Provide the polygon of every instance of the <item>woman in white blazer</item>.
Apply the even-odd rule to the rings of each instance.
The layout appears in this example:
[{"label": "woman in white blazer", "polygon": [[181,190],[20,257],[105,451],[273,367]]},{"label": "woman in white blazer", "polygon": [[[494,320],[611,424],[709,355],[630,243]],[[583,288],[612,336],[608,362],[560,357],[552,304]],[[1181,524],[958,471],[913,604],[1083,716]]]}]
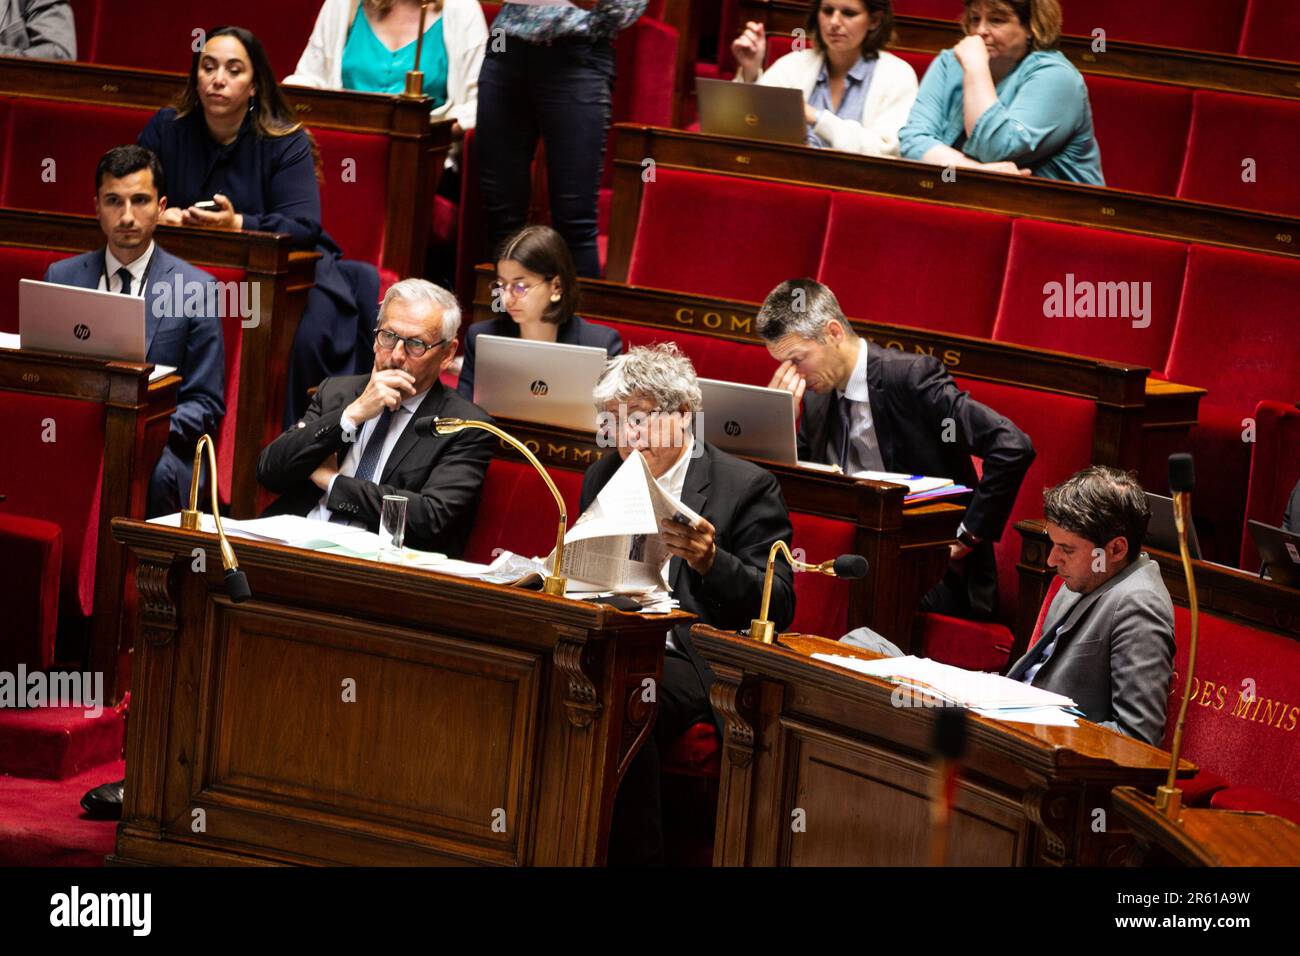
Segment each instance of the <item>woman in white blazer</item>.
[{"label": "woman in white blazer", "polygon": [[892,0],[812,0],[802,38],[796,33],[795,49],[763,71],[767,40],[761,23],[751,21],[731,49],[740,67],[735,81],[800,89],[804,95],[810,145],[876,156],[899,157],[899,130],[905,125],[918,90],[918,81],[910,64],[882,49],[893,36]]},{"label": "woman in white blazer", "polygon": [[[484,58],[488,32],[481,6],[476,0],[441,0],[442,31],[447,57],[447,97],[444,103],[430,111],[434,119],[448,118],[456,122],[455,136],[476,126],[479,72]],[[293,74],[283,80],[286,84],[331,89],[344,89],[343,70],[344,53],[363,0],[325,0],[308,43]],[[364,0],[371,19],[366,26],[391,19],[409,26],[409,42],[414,41],[418,32],[418,2],[411,0]],[[435,19],[426,21],[426,31],[430,29]]]}]

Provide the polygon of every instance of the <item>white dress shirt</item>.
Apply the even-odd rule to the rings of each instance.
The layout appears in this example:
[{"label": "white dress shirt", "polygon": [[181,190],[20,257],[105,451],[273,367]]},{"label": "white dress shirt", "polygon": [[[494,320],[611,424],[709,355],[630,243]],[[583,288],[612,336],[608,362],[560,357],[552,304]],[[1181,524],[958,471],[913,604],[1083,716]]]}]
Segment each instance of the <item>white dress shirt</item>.
[{"label": "white dress shirt", "polygon": [[[849,444],[846,474],[855,476],[867,471],[885,471],[877,436],[874,429],[867,376],[867,363],[868,343],[865,338],[859,338],[857,360],[844,391],[835,390],[837,402],[832,405],[830,414],[838,414],[838,398],[846,398],[851,402],[850,411]],[[828,461],[838,464],[840,460],[838,443],[835,437],[830,437],[828,448]]]},{"label": "white dress shirt", "polygon": [[[374,473],[376,481],[383,475],[387,460],[402,434],[411,421],[429,391],[427,389],[408,398],[395,410],[382,446]],[[340,421],[345,440],[352,443],[339,469],[338,475],[354,477],[370,437],[373,433],[379,420],[378,415],[359,426],[344,413]],[[324,491],[317,505],[306,517],[324,522],[331,520],[332,513],[327,504],[336,476]],[[364,522],[348,520],[349,525],[364,527]]]},{"label": "white dress shirt", "polygon": [[[154,243],[152,239],[145,251],[126,267],[132,278],[131,296],[143,297],[145,273],[154,251]],[[106,288],[104,273],[99,276],[98,290],[120,293],[122,289],[122,279],[117,272],[124,266],[106,246],[105,253],[105,270],[108,280]]]}]

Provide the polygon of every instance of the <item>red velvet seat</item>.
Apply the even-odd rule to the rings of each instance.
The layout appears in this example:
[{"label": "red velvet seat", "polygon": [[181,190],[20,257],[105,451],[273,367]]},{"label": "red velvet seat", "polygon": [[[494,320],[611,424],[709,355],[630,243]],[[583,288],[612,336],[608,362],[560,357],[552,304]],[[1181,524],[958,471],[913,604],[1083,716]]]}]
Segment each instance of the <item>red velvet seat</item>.
[{"label": "red velvet seat", "polygon": [[[1300,102],[1269,97],[1196,91],[1186,158],[1177,197],[1300,217],[1300,191],[1294,186],[1300,174]],[[1246,160],[1254,160],[1253,181],[1244,181]]]},{"label": "red velvet seat", "polygon": [[[481,492],[476,519],[466,547],[465,560],[488,564],[504,549],[526,557],[546,557],[555,547],[558,513],[553,497],[531,465],[510,459],[494,458],[489,465]],[[583,472],[552,468],[547,471],[565,499],[570,526],[578,518]]]},{"label": "red velvet seat", "polygon": [[[992,335],[995,340],[1163,369],[1167,360],[1183,286],[1187,247],[1180,243],[1018,218],[1012,228],[1006,277]],[[1093,311],[1134,311],[1133,283],[1150,283],[1150,297],[1143,293],[1149,324],[1143,328],[1134,327],[1135,318],[1071,315],[1068,276],[1074,275],[1074,289],[1091,289],[1095,296]],[[1045,288],[1053,282],[1060,287],[1059,304],[1066,304],[1066,315],[1045,317],[1048,295]],[[1117,295],[1102,294],[1106,284],[1124,284]]]},{"label": "red velvet seat", "polygon": [[77,39],[77,60],[89,63],[93,49],[95,36],[101,11],[101,0],[69,0],[73,13]]},{"label": "red velvet seat", "polygon": [[919,81],[924,78],[925,73],[936,58],[936,54],[930,52],[895,49],[891,49],[890,52],[907,62],[913,69]]},{"label": "red velvet seat", "polygon": [[[765,55],[764,69],[769,68],[774,62],[792,51],[795,37],[791,34],[769,33],[767,37],[767,47]],[[804,39],[805,49],[809,46],[808,38]]]},{"label": "red velvet seat", "polygon": [[[849,597],[853,582],[840,580],[816,573],[796,572],[794,578],[796,614],[789,630],[837,639],[849,631]],[[856,551],[856,528],[851,522],[792,511],[790,516],[793,528],[791,545],[797,556],[802,552],[802,560],[817,563]]]},{"label": "red velvet seat", "polygon": [[140,41],[141,25],[138,18],[116,15],[100,0],[101,11],[92,51],[79,53],[80,59],[98,63],[187,73],[191,63],[196,30],[206,31],[218,26],[232,24],[248,28],[264,45],[277,80],[292,73],[309,38],[321,5],[320,0],[277,0],[273,4],[260,0],[229,0],[217,7],[206,0],[170,0],[165,15],[156,16],[151,24],[151,40],[147,44]]},{"label": "red velvet seat", "polygon": [[1091,463],[1096,404],[1088,400],[1012,386],[957,378],[958,387],[969,390],[972,396],[1012,421],[1032,439],[1037,456],[1023,480],[1001,540],[994,544],[998,576],[999,611],[994,622],[968,622],[931,614],[918,614],[921,654],[943,662],[966,667],[972,661],[980,663],[983,670],[999,670],[1006,667],[1017,603],[1019,583],[1016,567],[1020,556],[1020,537],[1012,528],[1020,519],[1042,516],[1042,489],[1053,486]]},{"label": "red velvet seat", "polygon": [[0,459],[0,492],[7,496],[1,508],[6,515],[41,519],[58,525],[63,536],[60,594],[61,613],[88,616],[92,613],[99,520],[100,492],[103,472],[106,405],[72,399],[0,390],[0,419],[5,421],[9,447]]},{"label": "red velvet seat", "polygon": [[700,174],[659,168],[654,181],[645,184],[627,280],[630,284],[760,302],[782,280],[815,275],[819,264],[830,199],[829,190],[748,181],[732,177]]},{"label": "red velvet seat", "polygon": [[62,532],[57,524],[41,519],[6,513],[4,504],[0,504],[0,607],[4,608],[5,626],[0,633],[0,671],[13,672],[21,662],[31,671],[47,669],[53,661],[57,628],[63,546]]},{"label": "red velvet seat", "polygon": [[[389,138],[385,135],[322,129],[313,131],[320,149],[324,173],[321,189],[322,225],[338,244],[347,258],[381,265],[384,248],[385,211],[389,206],[389,190],[405,191],[407,184],[387,182]],[[343,177],[346,170],[351,170],[355,176]]]},{"label": "red velvet seat", "polygon": [[1216,809],[1243,812],[1258,812],[1269,813],[1300,825],[1300,802],[1276,794],[1259,788],[1249,787],[1230,787],[1215,792],[1211,800],[1211,806]]},{"label": "red velvet seat", "polygon": [[18,333],[19,282],[23,279],[41,280],[51,263],[67,257],[64,253],[48,250],[0,246],[0,332]]},{"label": "red velvet seat", "polygon": [[960,18],[962,11],[961,0],[905,0],[895,0],[893,7],[896,15],[922,17],[954,21]]},{"label": "red velvet seat", "polygon": [[[1300,793],[1300,751],[1295,700],[1300,699],[1300,644],[1294,638],[1258,629],[1202,611],[1196,670],[1183,738],[1183,755],[1230,787],[1214,794],[1211,805],[1237,809],[1260,809],[1276,812],[1274,800],[1295,801]],[[1186,607],[1175,606],[1176,656],[1164,742],[1166,749],[1171,745],[1182,695],[1190,635],[1190,617]]]},{"label": "red velvet seat", "polygon": [[1063,3],[1063,32],[1070,35],[1091,36],[1096,28],[1105,29],[1107,39],[1144,43],[1165,47],[1235,53],[1241,33],[1247,0],[1221,0],[1197,6],[1193,15],[1184,0],[1088,0],[1087,3]]},{"label": "red velvet seat", "polygon": [[[1300,410],[1293,404],[1265,401],[1259,403],[1255,412],[1256,438],[1251,454],[1251,463],[1245,520],[1254,520],[1273,525],[1281,525],[1292,491],[1300,479]],[[1240,567],[1251,572],[1259,567],[1261,559],[1247,530],[1243,526]]]},{"label": "red velvet seat", "polygon": [[[828,225],[817,278],[831,288],[847,315],[875,322],[892,323],[983,337],[989,336],[1001,289],[1011,231],[1010,217],[927,204],[837,192],[832,196]],[[925,281],[899,281],[900,273],[922,268],[925,262],[939,265],[925,269]]]},{"label": "red velvet seat", "polygon": [[1243,30],[1238,53],[1244,56],[1295,62],[1300,60],[1300,5],[1291,0],[1248,0]]},{"label": "red velvet seat", "polygon": [[1208,541],[1214,559],[1229,562],[1239,556],[1251,448],[1243,439],[1244,424],[1261,400],[1300,401],[1300,355],[1295,348],[1296,303],[1300,301],[1300,262],[1284,258],[1194,246],[1190,250],[1181,307],[1165,372],[1170,381],[1208,388],[1190,444],[1202,475],[1193,504],[1196,515],[1213,521],[1214,530]]},{"label": "red velvet seat", "polygon": [[[225,414],[215,438],[217,442],[218,490],[221,502],[229,505],[233,477],[234,447],[239,408],[240,360],[242,353],[242,318],[229,315],[222,319],[224,359],[224,389]],[[219,282],[237,282],[245,280],[244,270],[214,267],[205,269]]]},{"label": "red velvet seat", "polygon": [[690,359],[698,375],[702,377],[754,385],[767,386],[777,365],[764,348],[755,345],[685,332],[670,332],[660,328],[620,323],[605,323],[616,329],[622,338],[624,349],[671,341]]},{"label": "red velvet seat", "polygon": [[116,145],[133,144],[153,111],[19,98],[13,101],[9,135],[4,147],[4,184],[0,194],[0,206],[79,214],[93,213],[95,169],[102,154]]},{"label": "red velvet seat", "polygon": [[1101,151],[1107,187],[1171,196],[1177,191],[1186,153],[1192,110],[1192,92],[1189,88],[1088,74],[1086,81],[1093,114],[1095,132]]}]

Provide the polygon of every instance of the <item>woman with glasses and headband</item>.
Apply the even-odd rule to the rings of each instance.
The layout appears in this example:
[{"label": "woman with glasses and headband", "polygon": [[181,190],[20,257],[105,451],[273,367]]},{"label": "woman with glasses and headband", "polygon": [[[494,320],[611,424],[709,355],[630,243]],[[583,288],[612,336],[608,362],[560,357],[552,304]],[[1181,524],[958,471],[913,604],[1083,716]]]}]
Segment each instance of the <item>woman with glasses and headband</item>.
[{"label": "woman with glasses and headband", "polygon": [[604,348],[611,358],[623,352],[619,333],[610,327],[584,320],[575,314],[578,292],[574,262],[565,240],[556,230],[544,225],[530,225],[515,233],[503,243],[497,257],[497,277],[493,287],[493,309],[505,315],[473,324],[467,332],[463,362],[457,389],[463,397],[473,400],[475,372],[476,338],[481,334]]}]

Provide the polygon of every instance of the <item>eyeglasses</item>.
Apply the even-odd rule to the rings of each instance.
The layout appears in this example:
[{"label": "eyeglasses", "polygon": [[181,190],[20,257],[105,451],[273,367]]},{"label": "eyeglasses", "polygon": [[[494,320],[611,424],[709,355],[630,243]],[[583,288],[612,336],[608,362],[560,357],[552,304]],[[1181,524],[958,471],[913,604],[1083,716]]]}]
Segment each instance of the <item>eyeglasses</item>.
[{"label": "eyeglasses", "polygon": [[404,338],[387,329],[375,329],[376,340],[380,348],[386,351],[394,349],[399,342],[404,344],[407,354],[414,358],[424,355],[426,351],[434,349],[444,344],[449,340],[444,339],[432,344],[427,343],[417,338]]},{"label": "eyeglasses", "polygon": [[493,282],[491,287],[495,295],[503,295],[507,292],[517,299],[522,298],[534,288],[550,281],[555,277],[551,277],[530,286],[521,281],[507,283],[497,280]]}]

